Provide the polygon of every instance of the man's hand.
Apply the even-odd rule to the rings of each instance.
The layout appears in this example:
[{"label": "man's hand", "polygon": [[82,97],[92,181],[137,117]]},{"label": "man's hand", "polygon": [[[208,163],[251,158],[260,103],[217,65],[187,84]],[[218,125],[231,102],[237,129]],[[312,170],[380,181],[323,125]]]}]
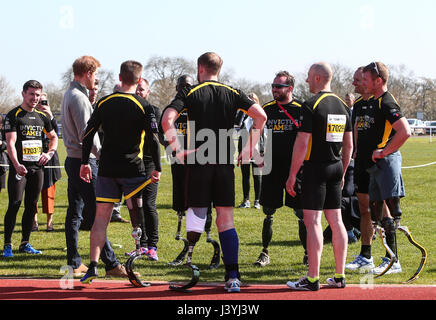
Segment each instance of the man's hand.
[{"label": "man's hand", "polygon": [[379,159],[383,159],[385,156],[383,154],[384,149],[377,149],[373,151],[372,157],[372,161],[375,162]]},{"label": "man's hand", "polygon": [[46,153],[42,153],[39,161],[39,165],[43,166],[47,164],[51,159],[53,156],[55,151],[54,150],[50,150],[50,151]]},{"label": "man's hand", "polygon": [[25,166],[21,164],[18,164],[15,168],[16,171],[20,176],[24,177],[27,173],[28,172]]},{"label": "man's hand", "polygon": [[92,178],[92,170],[90,165],[88,164],[82,164],[80,168],[80,178],[84,181],[88,183],[90,183]]},{"label": "man's hand", "polygon": [[161,172],[154,170],[153,172],[152,170],[151,177],[152,183],[156,183],[156,182],[160,181]]},{"label": "man's hand", "polygon": [[290,175],[287,180],[286,185],[286,191],[293,197],[295,197],[296,196],[296,192],[294,188],[295,188],[296,180],[296,176]]}]

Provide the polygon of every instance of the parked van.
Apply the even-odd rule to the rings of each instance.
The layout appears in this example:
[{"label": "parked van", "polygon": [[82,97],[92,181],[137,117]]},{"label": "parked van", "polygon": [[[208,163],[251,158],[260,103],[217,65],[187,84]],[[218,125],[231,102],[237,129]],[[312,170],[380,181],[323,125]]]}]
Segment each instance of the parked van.
[{"label": "parked van", "polygon": [[415,134],[420,135],[420,134],[424,135],[426,131],[425,130],[425,126],[423,121],[418,119],[410,118],[409,120],[408,118],[409,126],[410,124],[412,134]]}]

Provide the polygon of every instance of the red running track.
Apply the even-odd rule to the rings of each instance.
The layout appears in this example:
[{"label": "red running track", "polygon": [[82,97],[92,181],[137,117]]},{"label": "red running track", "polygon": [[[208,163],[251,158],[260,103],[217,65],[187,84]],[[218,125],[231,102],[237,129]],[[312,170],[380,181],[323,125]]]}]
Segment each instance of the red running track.
[{"label": "red running track", "polygon": [[[243,285],[240,293],[234,293],[230,294],[224,291],[222,283],[218,284],[205,283],[199,284],[192,289],[192,293],[183,293],[170,291],[168,283],[157,282],[146,288],[135,288],[128,281],[100,280],[94,280],[92,284],[88,285],[81,284],[78,279],[70,283],[64,283],[60,280],[20,279],[0,279],[0,300],[123,300],[127,301],[132,300],[207,300],[211,301],[252,300],[276,301],[293,300],[297,301],[304,300],[400,300],[436,300],[436,285],[364,285],[349,285],[344,289],[333,289],[322,286],[318,292],[302,292],[290,291],[285,284],[281,285]],[[62,289],[67,286],[71,289]]]}]

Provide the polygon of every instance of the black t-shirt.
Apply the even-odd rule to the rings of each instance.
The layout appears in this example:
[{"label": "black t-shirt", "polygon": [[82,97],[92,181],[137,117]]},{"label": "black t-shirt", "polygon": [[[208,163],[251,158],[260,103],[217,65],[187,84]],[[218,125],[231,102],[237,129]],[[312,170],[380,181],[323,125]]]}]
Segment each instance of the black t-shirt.
[{"label": "black t-shirt", "polygon": [[341,151],[344,132],[352,132],[349,110],[345,103],[338,97],[334,94],[329,92],[320,92],[315,95],[304,103],[302,107],[302,113],[303,117],[301,131],[313,134],[309,143],[305,160],[311,162],[325,163],[326,162],[333,162],[341,160]]},{"label": "black t-shirt", "polygon": [[[207,81],[194,86],[186,88],[179,92],[169,106],[181,113],[186,107],[188,118],[188,122],[187,131],[189,136],[187,149],[199,148],[196,155],[196,163],[207,164],[233,164],[235,148],[232,137],[228,135],[234,127],[234,123],[237,110],[240,109],[246,112],[254,103],[242,91],[216,81]],[[200,156],[204,156],[202,160],[198,160]],[[213,133],[214,137],[210,137]]]},{"label": "black t-shirt", "polygon": [[390,140],[395,132],[392,128],[392,124],[402,117],[403,117],[399,106],[394,97],[389,92],[385,92],[382,96],[377,99],[371,99],[367,101],[359,100],[355,103],[354,110],[357,128],[357,160],[361,164],[365,164],[369,166],[373,164],[371,159],[373,151],[378,148],[383,149]]},{"label": "black t-shirt", "polygon": [[267,140],[272,139],[270,143],[266,143],[266,146],[271,146],[271,150],[266,149],[264,153],[272,152],[272,160],[274,164],[281,163],[289,164],[292,159],[292,154],[293,148],[301,123],[301,108],[302,104],[299,100],[294,100],[287,104],[282,105],[274,101],[264,104],[263,109],[267,116],[267,120],[265,128],[271,130],[272,136],[266,136]]},{"label": "black t-shirt", "polygon": [[[177,132],[177,138],[182,148],[183,149],[187,149],[188,144],[187,140],[188,134],[188,117],[187,110],[188,109],[184,108],[178,114],[174,124]],[[159,129],[162,133],[163,132],[162,125],[160,121],[159,125]],[[166,147],[170,144],[166,141],[167,142],[163,145]],[[168,107],[167,106],[162,113],[163,114]]]},{"label": "black t-shirt", "polygon": [[117,178],[128,178],[141,176],[145,174],[145,169],[143,159],[143,151],[147,143],[149,146],[151,155],[157,171],[161,171],[160,158],[160,145],[156,136],[157,127],[157,123],[152,106],[145,100],[135,94],[117,92],[101,99],[98,103],[88,123],[83,140],[82,153],[82,163],[87,163],[92,145],[94,135],[101,126],[104,136],[101,152],[98,176]]},{"label": "black t-shirt", "polygon": [[40,167],[38,164],[40,157],[43,151],[43,143],[44,135],[53,130],[53,129],[50,119],[42,112],[35,110],[33,112],[29,112],[18,106],[10,111],[6,116],[5,120],[4,129],[4,133],[13,132],[17,132],[17,139],[15,145],[18,161],[28,169],[35,169]]}]

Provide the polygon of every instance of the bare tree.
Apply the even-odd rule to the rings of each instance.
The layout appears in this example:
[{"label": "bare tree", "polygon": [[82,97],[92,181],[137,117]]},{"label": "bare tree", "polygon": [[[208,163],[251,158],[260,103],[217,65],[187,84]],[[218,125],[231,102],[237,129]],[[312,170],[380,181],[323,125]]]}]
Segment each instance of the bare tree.
[{"label": "bare tree", "polygon": [[166,107],[174,97],[176,93],[176,84],[179,77],[185,74],[189,74],[195,78],[196,68],[194,62],[181,57],[166,57],[154,56],[149,59],[144,68],[144,78],[149,81],[151,93],[149,99],[151,103],[161,108]]},{"label": "bare tree", "polygon": [[6,113],[13,108],[19,103],[19,99],[15,92],[15,91],[9,84],[5,77],[1,76],[0,77],[0,112],[2,113]]}]

